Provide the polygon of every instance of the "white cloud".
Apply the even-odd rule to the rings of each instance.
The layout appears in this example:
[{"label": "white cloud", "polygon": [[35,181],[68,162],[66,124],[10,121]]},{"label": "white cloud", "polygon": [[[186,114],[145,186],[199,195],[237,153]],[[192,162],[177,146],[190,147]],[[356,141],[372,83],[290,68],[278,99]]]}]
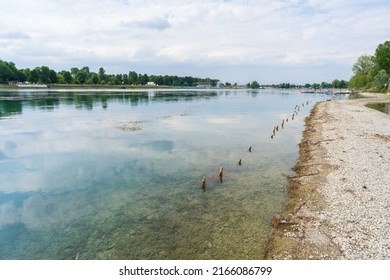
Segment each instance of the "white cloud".
[{"label": "white cloud", "polygon": [[9,32],[1,34],[0,32],[0,38],[4,39],[15,40],[25,39],[29,39],[31,37],[27,34],[19,31],[11,31]]},{"label": "white cloud", "polygon": [[123,26],[128,27],[146,29],[160,30],[161,31],[170,28],[171,26],[168,20],[164,18],[148,18],[150,19],[135,20],[124,22],[123,21]]},{"label": "white cloud", "polygon": [[[290,65],[307,68],[317,65],[343,67],[343,76],[334,78],[349,78],[351,66],[360,54],[374,52],[377,45],[389,39],[390,31],[386,25],[390,11],[389,1],[307,0],[268,1],[262,0],[232,1],[212,0],[191,1],[187,0],[151,1],[130,0],[28,1],[7,1],[1,0],[0,23],[2,27],[0,42],[1,59],[15,62],[20,67],[47,65],[57,70],[67,69],[72,66],[81,67],[87,65],[92,68],[102,66],[107,70],[113,69],[122,73],[132,70],[155,74],[154,70],[167,64],[167,72],[172,65],[190,68],[188,72],[196,72],[193,76],[200,76],[212,69],[216,71],[224,66],[235,67],[237,79],[242,81],[271,79],[272,75],[277,76],[277,72],[269,73],[268,77],[259,77],[260,71],[253,72],[250,77],[243,76],[246,65],[253,65],[252,69],[262,69],[271,65],[287,70]],[[291,72],[290,83],[299,80],[299,72]],[[210,76],[226,79],[225,72],[221,70]],[[314,71],[310,80],[316,79]]]}]

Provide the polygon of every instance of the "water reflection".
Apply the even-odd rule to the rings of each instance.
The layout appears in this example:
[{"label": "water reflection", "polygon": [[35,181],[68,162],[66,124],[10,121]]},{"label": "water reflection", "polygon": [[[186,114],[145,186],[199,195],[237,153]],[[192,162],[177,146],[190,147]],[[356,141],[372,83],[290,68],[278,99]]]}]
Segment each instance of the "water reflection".
[{"label": "water reflection", "polygon": [[[305,117],[314,103],[326,97],[319,95],[306,96],[296,92],[261,91],[190,91],[186,92],[79,92],[6,94],[0,98],[1,117],[0,127],[0,259],[74,259],[77,254],[82,259],[257,259],[261,257],[271,229],[270,224],[273,215],[283,210],[286,197],[286,177],[298,156],[298,147]],[[270,138],[273,126],[292,114],[295,106],[309,100],[314,102],[302,108],[294,121],[289,121],[274,139]],[[203,177],[206,181],[203,189]]]},{"label": "water reflection", "polygon": [[172,153],[172,152],[174,148],[174,141],[166,140],[157,140],[155,141],[149,141],[145,143],[137,143],[131,144],[128,146],[132,148],[143,149],[149,149],[155,151],[161,152],[165,152]]},{"label": "water reflection", "polygon": [[18,100],[0,100],[0,117],[5,117],[10,116],[16,114],[21,114],[22,112],[22,101]]},{"label": "water reflection", "polygon": [[212,91],[199,93],[195,91],[175,92],[92,92],[83,93],[71,92],[59,92],[55,93],[47,92],[36,92],[8,92],[5,94],[0,94],[0,117],[5,117],[16,114],[22,114],[23,106],[28,107],[51,111],[59,108],[60,105],[72,105],[77,109],[93,110],[94,106],[99,106],[104,109],[108,108],[110,102],[129,104],[132,106],[137,106],[155,102],[165,101],[166,102],[191,101],[195,99],[206,99],[217,96],[217,92]]},{"label": "water reflection", "polygon": [[387,114],[390,114],[390,103],[374,103],[370,104],[365,105],[370,108],[374,109]]}]

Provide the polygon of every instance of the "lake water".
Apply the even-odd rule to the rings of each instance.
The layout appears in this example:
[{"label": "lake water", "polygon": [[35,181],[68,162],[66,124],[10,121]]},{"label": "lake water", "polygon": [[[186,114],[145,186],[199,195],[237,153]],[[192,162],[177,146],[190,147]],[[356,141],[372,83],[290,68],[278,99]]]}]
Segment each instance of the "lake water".
[{"label": "lake water", "polygon": [[[271,220],[274,215],[283,211],[287,197],[287,175],[294,175],[291,170],[298,158],[298,147],[304,127],[304,120],[315,103],[330,96],[302,94],[292,91],[258,90],[146,91],[26,91],[1,91],[0,99],[0,259],[262,259],[271,230]],[[292,115],[298,104],[300,110],[292,121]],[[277,124],[279,128],[272,140],[272,130]],[[223,182],[219,178],[219,169],[223,167]],[[202,188],[202,178],[206,177],[206,187]],[[287,118],[283,127],[282,120]]]},{"label": "lake water", "polygon": [[368,107],[382,112],[390,115],[390,103],[370,103],[366,105]]}]

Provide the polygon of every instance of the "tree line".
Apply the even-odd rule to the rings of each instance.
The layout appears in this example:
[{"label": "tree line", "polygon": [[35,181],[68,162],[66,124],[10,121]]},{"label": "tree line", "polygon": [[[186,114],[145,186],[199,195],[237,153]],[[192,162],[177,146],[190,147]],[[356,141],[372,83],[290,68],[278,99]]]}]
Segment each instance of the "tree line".
[{"label": "tree line", "polygon": [[337,88],[341,89],[348,88],[349,84],[348,81],[335,79],[330,84],[329,82],[315,83],[311,84],[307,83],[304,85],[299,85],[288,83],[284,83],[268,85],[261,85],[256,81],[249,83],[246,86],[254,89],[264,87],[268,87],[284,89],[294,89],[301,88],[322,89],[326,89]]},{"label": "tree line", "polygon": [[381,92],[386,92],[389,87],[390,79],[390,41],[386,41],[383,43],[378,45],[375,51],[375,55],[364,54],[359,57],[356,62],[353,66],[352,70],[354,74],[350,80],[350,86],[352,87],[364,89],[370,89]]},{"label": "tree line", "polygon": [[7,62],[0,59],[0,83],[6,83],[27,82],[35,84],[61,84],[92,85],[146,85],[151,82],[157,85],[170,86],[196,86],[200,83],[209,84],[214,87],[219,80],[218,79],[200,78],[189,76],[182,77],[174,75],[153,75],[141,74],[131,71],[125,74],[107,74],[103,67],[99,68],[98,73],[91,71],[87,66],[80,68],[74,67],[69,70],[71,71],[64,70],[57,72],[47,66],[36,67],[31,70],[30,68],[18,69],[13,62]]}]

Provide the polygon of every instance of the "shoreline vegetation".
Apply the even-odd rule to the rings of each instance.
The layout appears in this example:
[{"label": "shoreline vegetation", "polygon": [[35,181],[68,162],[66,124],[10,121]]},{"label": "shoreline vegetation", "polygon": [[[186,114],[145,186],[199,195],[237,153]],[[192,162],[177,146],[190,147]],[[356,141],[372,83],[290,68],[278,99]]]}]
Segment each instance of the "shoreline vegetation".
[{"label": "shoreline vegetation", "polygon": [[335,79],[330,83],[327,82],[299,85],[284,82],[284,83],[268,85],[262,85],[255,80],[244,85],[240,85],[236,83],[223,82],[219,79],[211,78],[203,78],[188,76],[166,75],[154,75],[142,74],[132,71],[122,74],[107,74],[104,68],[100,67],[98,72],[93,72],[87,65],[81,68],[73,67],[69,70],[64,70],[57,72],[47,66],[38,66],[33,69],[27,68],[19,70],[13,62],[4,61],[0,59],[0,86],[13,86],[26,88],[49,87],[74,87],[83,86],[95,88],[96,87],[138,87],[181,87],[190,88],[192,87],[210,89],[211,88],[250,88],[255,89],[269,87],[284,89],[300,88],[321,89],[326,89],[335,88],[344,89],[348,88],[348,81]]},{"label": "shoreline vegetation", "polygon": [[390,179],[390,133],[389,129],[390,115],[366,107],[367,104],[378,103],[390,103],[390,95],[362,93],[366,98],[338,101],[320,102],[315,105],[306,121],[306,127],[300,145],[300,157],[294,169],[297,175],[289,178],[289,198],[284,213],[273,218],[273,230],[264,259],[390,259],[390,244],[388,238],[390,231],[388,224],[390,217],[388,209],[390,202],[388,183]]},{"label": "shoreline vegetation", "polygon": [[[220,86],[216,87],[210,86],[175,86],[153,85],[104,85],[96,84],[97,85],[88,84],[30,84],[32,85],[24,84],[21,87],[17,84],[0,84],[0,90],[32,90],[36,89],[39,90],[78,90],[76,89],[85,90],[157,90],[167,90],[171,89],[173,90],[177,89],[190,90],[202,90],[200,89],[211,90],[219,89],[228,90],[237,90],[244,89],[248,90],[255,89],[280,89],[299,90],[303,93],[306,93],[302,91],[308,88],[304,86],[300,86],[292,85],[289,87],[280,87],[280,85],[264,85],[257,87],[253,87],[250,85],[240,85]],[[354,93],[358,93],[358,91],[350,90],[341,87],[335,88],[331,87],[327,88],[318,87],[310,93],[321,93],[334,91],[336,94],[344,92],[346,93],[350,92]]]},{"label": "shoreline vegetation", "polygon": [[[195,86],[192,87],[188,86],[176,86],[154,85],[113,85],[91,84],[44,84],[43,87],[39,87],[43,84],[31,84],[31,86],[26,85],[21,87],[16,84],[0,84],[0,89],[10,89],[15,90],[32,89],[37,88],[50,90],[63,89],[88,89],[92,90],[99,89],[104,89],[108,90],[113,89],[117,90],[120,89],[141,89],[148,90],[153,89],[157,90],[172,89],[200,89]],[[225,89],[234,89],[247,88],[242,86],[233,86],[229,87],[225,87]],[[217,89],[215,88],[209,88],[212,89]]]}]

